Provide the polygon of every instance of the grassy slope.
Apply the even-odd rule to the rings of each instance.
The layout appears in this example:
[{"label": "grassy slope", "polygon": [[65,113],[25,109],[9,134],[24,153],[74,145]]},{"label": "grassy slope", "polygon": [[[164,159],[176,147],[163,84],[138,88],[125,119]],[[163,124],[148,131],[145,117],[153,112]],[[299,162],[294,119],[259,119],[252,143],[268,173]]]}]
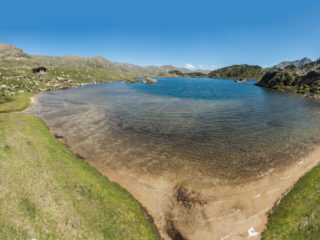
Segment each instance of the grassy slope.
[{"label": "grassy slope", "polygon": [[234,65],[227,67],[222,68],[212,71],[208,74],[208,77],[213,78],[242,78],[255,79],[259,79],[263,74],[265,70],[260,67],[261,66],[249,65],[244,64],[242,65]]},{"label": "grassy slope", "polygon": [[[158,239],[157,230],[138,202],[134,200],[128,192],[101,175],[97,171],[84,161],[78,158],[50,134],[45,124],[38,117],[19,113],[0,113],[0,168],[0,239],[29,239],[33,238],[40,239]],[[24,94],[7,104],[0,104],[1,111],[19,110],[29,104],[29,94]]]},{"label": "grassy slope", "polygon": [[23,94],[19,94],[8,97],[4,97],[0,98],[0,113],[12,112],[16,111],[20,111],[28,107],[30,103],[30,97],[31,97],[35,94],[29,93],[25,93]]},{"label": "grassy slope", "polygon": [[85,67],[87,68],[71,67],[49,66],[46,74],[36,74],[32,73],[32,68],[41,64],[28,60],[0,60],[0,102],[2,97],[9,96],[27,92],[31,93],[48,90],[55,90],[64,88],[68,88],[84,84],[105,82],[112,81],[127,80],[146,77],[147,75],[142,73],[124,72],[107,69],[95,68]]},{"label": "grassy slope", "polygon": [[320,166],[317,166],[299,180],[288,194],[281,200],[280,204],[273,209],[269,216],[269,220],[267,225],[267,229],[263,234],[263,239],[285,240],[286,239],[290,240],[305,239],[320,239]]}]

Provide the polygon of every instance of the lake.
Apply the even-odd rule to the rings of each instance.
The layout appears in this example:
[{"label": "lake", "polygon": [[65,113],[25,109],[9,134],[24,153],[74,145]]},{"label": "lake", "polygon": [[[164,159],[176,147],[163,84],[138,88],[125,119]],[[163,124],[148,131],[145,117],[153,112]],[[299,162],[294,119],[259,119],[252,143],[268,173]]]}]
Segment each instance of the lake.
[{"label": "lake", "polygon": [[129,191],[146,208],[153,218],[162,236],[166,239],[224,239],[231,234],[234,239],[247,239],[249,228],[261,233],[267,220],[266,214],[274,204],[294,183],[308,169],[318,163],[320,151],[307,156],[318,149],[320,137],[320,102],[295,94],[265,89],[255,86],[253,81],[237,83],[229,79],[183,78],[158,78],[158,83],[152,84],[116,82],[91,85],[59,91],[39,93],[35,105],[25,112],[40,116],[54,132],[55,136],[65,144],[74,152],[86,160],[111,180],[118,183]]},{"label": "lake", "polygon": [[[159,82],[155,84],[129,84],[118,82],[84,86],[67,90],[43,93],[38,97],[42,107],[40,114],[42,118],[47,119],[63,128],[73,129],[79,133],[79,138],[86,138],[91,136],[92,140],[97,142],[102,151],[120,159],[131,168],[139,165],[140,170],[155,173],[172,169],[196,169],[209,175],[213,174],[230,178],[256,175],[273,167],[289,163],[312,149],[319,142],[320,130],[320,103],[295,94],[285,93],[261,88],[254,85],[254,80],[246,83],[236,83],[232,80],[224,79],[188,78],[159,78]],[[71,128],[70,123],[75,124]],[[134,161],[139,158],[139,162]]]}]

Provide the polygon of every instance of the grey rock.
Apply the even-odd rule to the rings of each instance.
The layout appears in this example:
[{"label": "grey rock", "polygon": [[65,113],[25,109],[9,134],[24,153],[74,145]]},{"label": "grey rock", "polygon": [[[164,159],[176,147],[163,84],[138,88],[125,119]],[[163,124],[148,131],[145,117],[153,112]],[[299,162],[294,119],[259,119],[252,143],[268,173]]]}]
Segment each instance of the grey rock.
[{"label": "grey rock", "polygon": [[246,78],[242,78],[240,79],[236,79],[235,82],[237,83],[241,83],[248,82],[248,79]]},{"label": "grey rock", "polygon": [[144,83],[149,84],[153,83],[157,83],[159,81],[153,78],[146,78],[141,82]]}]

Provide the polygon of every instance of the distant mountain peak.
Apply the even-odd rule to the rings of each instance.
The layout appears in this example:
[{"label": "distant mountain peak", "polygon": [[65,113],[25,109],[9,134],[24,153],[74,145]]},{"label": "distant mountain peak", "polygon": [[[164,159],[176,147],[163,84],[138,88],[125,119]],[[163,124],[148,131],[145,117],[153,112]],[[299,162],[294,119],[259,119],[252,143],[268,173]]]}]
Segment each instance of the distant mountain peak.
[{"label": "distant mountain peak", "polygon": [[272,67],[274,68],[278,68],[283,69],[288,66],[293,65],[297,67],[297,68],[301,68],[305,66],[307,64],[312,62],[313,61],[306,57],[303,58],[299,60],[291,61],[285,61],[278,64]]}]

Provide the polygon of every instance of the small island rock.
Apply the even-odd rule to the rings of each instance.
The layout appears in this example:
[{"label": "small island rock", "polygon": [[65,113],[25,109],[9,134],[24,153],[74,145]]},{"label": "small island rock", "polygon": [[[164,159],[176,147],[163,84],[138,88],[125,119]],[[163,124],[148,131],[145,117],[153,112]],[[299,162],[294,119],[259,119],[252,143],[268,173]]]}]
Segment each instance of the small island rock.
[{"label": "small island rock", "polygon": [[246,78],[243,78],[235,80],[235,82],[239,83],[248,82],[248,79]]},{"label": "small island rock", "polygon": [[159,81],[153,78],[146,78],[141,82],[144,83],[148,84],[152,83],[156,83]]}]

